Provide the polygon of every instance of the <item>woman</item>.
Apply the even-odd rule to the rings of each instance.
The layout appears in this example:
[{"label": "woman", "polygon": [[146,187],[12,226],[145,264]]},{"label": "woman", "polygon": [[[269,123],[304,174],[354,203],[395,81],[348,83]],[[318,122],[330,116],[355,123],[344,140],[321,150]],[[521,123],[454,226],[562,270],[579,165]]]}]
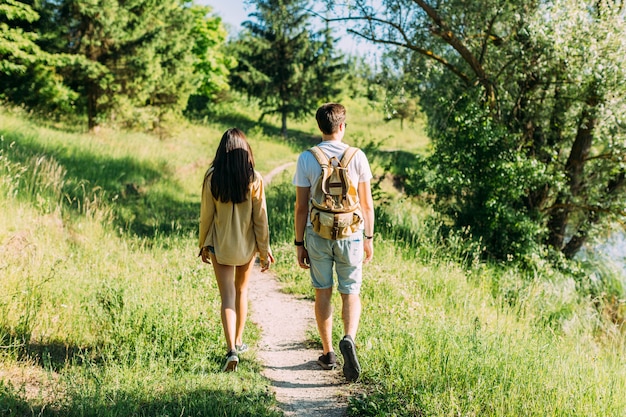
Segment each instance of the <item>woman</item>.
[{"label": "woman", "polygon": [[223,372],[236,371],[239,360],[238,354],[248,349],[242,340],[247,314],[247,295],[248,283],[256,254],[259,254],[262,273],[275,261],[270,250],[267,211],[262,177],[254,168],[253,154],[244,134],[240,129],[231,128],[224,133],[211,166],[205,175],[202,191],[199,244],[202,261],[213,265],[221,297],[221,317],[228,349]]}]

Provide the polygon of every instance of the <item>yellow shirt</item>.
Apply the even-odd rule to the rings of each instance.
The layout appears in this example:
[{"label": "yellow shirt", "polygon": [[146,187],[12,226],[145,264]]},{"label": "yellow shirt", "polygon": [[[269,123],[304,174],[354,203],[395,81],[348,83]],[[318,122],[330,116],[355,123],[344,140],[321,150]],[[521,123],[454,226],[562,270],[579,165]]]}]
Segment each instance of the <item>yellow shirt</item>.
[{"label": "yellow shirt", "polygon": [[240,204],[224,203],[215,199],[211,191],[211,179],[214,171],[209,170],[205,176],[202,193],[200,223],[199,244],[200,248],[208,246],[214,247],[216,259],[222,265],[242,265],[248,263],[258,251],[261,261],[267,261],[270,248],[267,210],[262,176],[256,170],[254,180],[250,185],[249,198]]}]

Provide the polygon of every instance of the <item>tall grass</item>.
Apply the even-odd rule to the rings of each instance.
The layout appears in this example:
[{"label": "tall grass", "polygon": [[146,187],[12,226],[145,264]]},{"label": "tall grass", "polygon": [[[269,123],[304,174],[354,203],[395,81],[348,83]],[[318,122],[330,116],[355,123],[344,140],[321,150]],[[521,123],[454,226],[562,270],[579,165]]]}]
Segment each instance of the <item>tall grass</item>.
[{"label": "tall grass", "polygon": [[[352,399],[348,414],[352,416],[599,416],[622,416],[626,411],[626,345],[621,326],[597,309],[597,299],[588,298],[575,279],[544,264],[544,268],[529,271],[515,265],[490,265],[479,260],[480,247],[472,248],[462,236],[447,240],[445,246],[438,238],[438,225],[426,211],[418,209],[408,200],[388,199],[386,204],[377,206],[375,258],[364,270],[363,313],[357,341],[366,393]],[[276,268],[292,292],[311,297],[308,274],[296,267],[293,247],[285,246],[281,250]],[[334,341],[341,337],[342,325],[340,315],[335,314]],[[341,311],[339,297],[334,297],[334,311]],[[293,195],[283,191],[280,198],[293,199]],[[312,342],[319,344],[319,339],[313,331]]]},{"label": "tall grass", "polygon": [[[314,121],[292,124],[288,140],[278,137],[276,125],[257,123],[242,113],[199,125],[181,126],[177,134],[165,140],[139,134],[108,132],[90,135],[45,128],[24,118],[0,110],[0,326],[0,415],[105,416],[129,415],[148,416],[271,416],[280,415],[252,351],[244,359],[237,375],[219,373],[225,348],[219,316],[219,297],[211,269],[197,260],[196,236],[201,181],[225,127],[242,126],[250,138],[258,168],[264,174],[285,163],[295,161],[298,153],[317,140]],[[626,409],[626,376],[624,336],[619,325],[598,307],[605,294],[599,285],[582,288],[583,281],[537,262],[533,272],[515,266],[483,264],[461,234],[443,245],[428,207],[390,193],[388,185],[376,189],[377,222],[374,261],[365,267],[362,320],[356,343],[363,368],[362,389],[366,393],[350,399],[349,416],[623,416]],[[290,292],[312,297],[308,274],[297,267],[293,245],[293,167],[274,178],[267,189],[272,245],[278,263],[273,267]],[[375,172],[382,177],[391,162],[412,161],[409,153],[427,151],[421,134],[389,124],[377,124],[378,117],[352,103],[351,140],[369,146],[388,136],[398,142],[368,148]],[[246,334],[251,347],[258,339],[259,331],[251,323]],[[341,334],[341,319],[335,314],[335,341]],[[333,298],[335,310],[340,312],[339,297]],[[311,342],[320,344],[313,330]]]},{"label": "tall grass", "polygon": [[[613,331],[598,333],[600,318],[591,302],[578,296],[572,279],[565,276],[539,276],[529,282],[522,272],[488,265],[474,266],[475,270],[467,270],[427,239],[419,238],[415,241],[432,249],[422,248],[411,256],[404,245],[381,237],[377,234],[375,260],[364,268],[363,313],[357,341],[366,393],[352,399],[349,410],[351,416],[587,416],[622,416],[626,409],[626,377],[624,337],[618,327],[603,323]],[[280,262],[277,266],[281,277],[293,277],[292,290],[310,296],[307,273],[297,270],[292,255],[291,262]],[[339,341],[342,327],[340,315],[336,313],[334,338]],[[341,310],[339,298],[334,297],[335,312]],[[280,259],[290,255],[280,253]]]},{"label": "tall grass", "polygon": [[[481,274],[469,279],[466,272],[454,265],[423,265],[402,261],[392,268],[368,270],[368,282],[364,296],[365,312],[360,344],[368,376],[379,389],[373,394],[377,404],[385,404],[391,412],[399,402],[409,409],[404,415],[551,416],[619,416],[626,410],[624,395],[614,395],[625,390],[626,376],[623,366],[623,342],[616,340],[609,342],[599,340],[582,328],[572,329],[548,327],[537,321],[537,315],[546,314],[538,305],[548,306],[563,303],[558,292],[550,293],[542,289],[545,284],[540,281],[529,286],[535,297],[525,300],[524,315],[491,293],[495,271],[485,268]],[[364,398],[353,403],[353,415],[387,415],[373,411]],[[578,309],[579,320],[593,320],[584,303],[571,298],[572,308]],[[383,250],[382,256],[398,258],[392,252]]]},{"label": "tall grass", "polygon": [[[245,355],[237,375],[224,375],[220,372],[225,349],[219,313],[219,295],[211,269],[197,260],[196,238],[199,187],[221,133],[205,129],[202,134],[185,133],[182,138],[163,142],[143,135],[104,133],[101,137],[45,129],[23,118],[0,112],[0,238],[0,380],[0,415],[87,416],[145,415],[276,416],[275,404],[252,353]],[[260,334],[252,324],[245,335],[253,347]],[[197,153],[205,145],[207,152]]]}]

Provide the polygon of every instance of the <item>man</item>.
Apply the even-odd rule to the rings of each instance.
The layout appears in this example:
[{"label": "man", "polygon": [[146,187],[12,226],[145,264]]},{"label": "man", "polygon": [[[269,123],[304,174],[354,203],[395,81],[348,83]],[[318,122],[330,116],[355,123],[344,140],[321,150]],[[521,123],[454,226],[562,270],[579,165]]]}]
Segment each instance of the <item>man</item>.
[{"label": "man", "polygon": [[[348,380],[354,381],[359,377],[361,370],[356,353],[355,340],[361,313],[360,291],[362,280],[362,264],[370,261],[373,256],[374,211],[370,183],[372,175],[368,160],[364,153],[359,149],[348,165],[348,173],[353,184],[358,184],[357,189],[363,221],[361,228],[347,238],[336,240],[322,238],[311,228],[310,207],[311,189],[322,172],[320,165],[311,152],[305,151],[299,157],[293,182],[296,187],[295,220],[295,243],[297,250],[297,260],[301,268],[310,270],[312,284],[315,289],[315,316],[323,347],[323,353],[317,361],[323,369],[335,369],[336,359],[332,341],[332,315],[333,265],[337,274],[338,290],[342,299],[342,317],[345,335],[339,345],[344,360],[343,373]],[[316,119],[322,135],[322,140],[319,146],[326,156],[340,158],[349,146],[342,141],[346,130],[346,110],[343,105],[336,103],[326,103],[317,110]]]}]

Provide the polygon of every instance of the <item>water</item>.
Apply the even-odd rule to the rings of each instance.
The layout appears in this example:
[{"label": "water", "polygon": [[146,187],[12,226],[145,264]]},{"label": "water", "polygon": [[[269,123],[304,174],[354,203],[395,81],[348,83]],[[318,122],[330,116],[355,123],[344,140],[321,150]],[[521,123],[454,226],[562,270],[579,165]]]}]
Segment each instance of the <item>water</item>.
[{"label": "water", "polygon": [[607,241],[597,246],[598,253],[600,253],[610,261],[621,271],[622,276],[626,281],[626,232],[620,231],[612,234],[607,240]]},{"label": "water", "polygon": [[620,230],[614,232],[606,239],[597,244],[590,249],[583,248],[578,256],[583,259],[589,257],[591,251],[593,253],[593,257],[600,261],[611,270],[612,270],[621,275],[623,284],[626,288],[626,231]]}]

